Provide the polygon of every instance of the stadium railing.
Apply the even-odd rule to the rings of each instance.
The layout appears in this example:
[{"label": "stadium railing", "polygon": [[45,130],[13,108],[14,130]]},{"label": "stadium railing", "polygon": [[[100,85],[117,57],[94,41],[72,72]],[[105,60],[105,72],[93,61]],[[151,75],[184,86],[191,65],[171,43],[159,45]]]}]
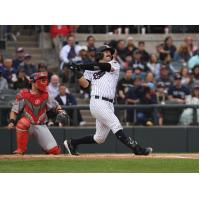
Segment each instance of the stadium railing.
[{"label": "stadium railing", "polygon": [[[132,109],[136,111],[136,110],[141,109],[152,109],[156,112],[166,110],[164,111],[169,111],[169,109],[173,110],[175,113],[177,109],[180,109],[181,111],[186,108],[192,108],[193,110],[193,125],[198,125],[197,114],[197,109],[199,109],[199,105],[194,105],[176,104],[166,104],[160,105],[162,104],[141,105],[124,105],[116,104],[115,106],[114,104],[115,111],[122,110]],[[73,118],[74,125],[77,125],[78,127],[78,110],[88,110],[90,109],[89,105],[72,105],[68,106],[62,106],[63,109],[68,110],[72,110],[74,111]],[[10,111],[11,106],[7,104],[8,105],[0,105],[0,125],[4,125],[1,123],[4,122],[5,124],[6,117]],[[134,118],[134,123],[136,122]],[[155,121],[154,123],[156,124]]]}]

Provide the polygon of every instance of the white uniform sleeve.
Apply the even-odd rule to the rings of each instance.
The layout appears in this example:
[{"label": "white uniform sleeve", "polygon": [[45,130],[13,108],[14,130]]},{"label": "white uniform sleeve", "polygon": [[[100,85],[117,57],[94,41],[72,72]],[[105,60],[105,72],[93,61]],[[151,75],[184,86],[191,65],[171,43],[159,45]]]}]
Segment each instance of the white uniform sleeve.
[{"label": "white uniform sleeve", "polygon": [[12,106],[11,111],[17,113],[17,114],[23,110],[24,106],[24,99],[19,99],[21,100],[15,100],[12,104]]},{"label": "white uniform sleeve", "polygon": [[68,63],[69,62],[68,57],[68,52],[69,54],[68,47],[66,44],[61,50],[60,53],[60,57],[61,61],[66,62],[64,63]]},{"label": "white uniform sleeve", "polygon": [[93,72],[88,70],[85,70],[84,75],[83,73],[84,78],[90,81],[92,81]]},{"label": "white uniform sleeve", "polygon": [[49,95],[48,101],[47,104],[48,110],[53,109],[51,108],[56,108],[59,104],[53,97]]}]

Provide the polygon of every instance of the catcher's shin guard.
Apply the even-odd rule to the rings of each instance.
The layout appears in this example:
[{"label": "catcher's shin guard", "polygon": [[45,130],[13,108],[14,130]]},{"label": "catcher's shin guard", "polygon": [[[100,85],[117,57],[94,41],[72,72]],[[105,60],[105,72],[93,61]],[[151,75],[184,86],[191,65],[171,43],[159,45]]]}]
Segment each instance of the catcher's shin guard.
[{"label": "catcher's shin guard", "polygon": [[48,153],[46,154],[51,154],[56,155],[60,154],[61,150],[59,146],[55,146],[57,147],[54,147],[46,152]]},{"label": "catcher's shin guard", "polygon": [[17,124],[16,129],[16,135],[17,149],[12,153],[17,154],[23,154],[25,153],[27,149],[28,139],[28,130],[30,126],[30,124],[29,120],[24,117],[20,119]]}]

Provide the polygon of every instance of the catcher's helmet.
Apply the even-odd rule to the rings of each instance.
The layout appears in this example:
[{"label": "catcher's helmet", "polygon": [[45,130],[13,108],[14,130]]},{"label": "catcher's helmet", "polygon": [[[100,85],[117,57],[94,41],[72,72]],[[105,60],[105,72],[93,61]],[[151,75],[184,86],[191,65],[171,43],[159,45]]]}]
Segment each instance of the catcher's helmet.
[{"label": "catcher's helmet", "polygon": [[103,57],[103,52],[107,50],[109,50],[112,56],[115,52],[115,49],[107,45],[104,45],[102,46],[97,49],[96,58],[97,61],[101,60]]},{"label": "catcher's helmet", "polygon": [[32,82],[36,82],[35,81],[41,78],[48,78],[48,73],[46,72],[35,72],[37,73],[33,73],[30,77],[30,81]]}]

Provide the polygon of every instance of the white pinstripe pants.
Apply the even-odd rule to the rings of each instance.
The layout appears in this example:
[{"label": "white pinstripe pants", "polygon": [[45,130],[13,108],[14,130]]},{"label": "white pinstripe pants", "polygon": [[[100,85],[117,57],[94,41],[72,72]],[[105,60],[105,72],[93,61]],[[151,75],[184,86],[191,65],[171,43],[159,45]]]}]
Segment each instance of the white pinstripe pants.
[{"label": "white pinstripe pants", "polygon": [[96,118],[96,131],[94,136],[94,140],[98,143],[100,144],[104,142],[106,139],[111,129],[114,134],[118,131],[122,129],[123,129],[118,119],[114,113],[114,108],[113,103],[104,100],[98,99],[96,99],[92,96],[90,100],[90,111],[93,117]]}]

